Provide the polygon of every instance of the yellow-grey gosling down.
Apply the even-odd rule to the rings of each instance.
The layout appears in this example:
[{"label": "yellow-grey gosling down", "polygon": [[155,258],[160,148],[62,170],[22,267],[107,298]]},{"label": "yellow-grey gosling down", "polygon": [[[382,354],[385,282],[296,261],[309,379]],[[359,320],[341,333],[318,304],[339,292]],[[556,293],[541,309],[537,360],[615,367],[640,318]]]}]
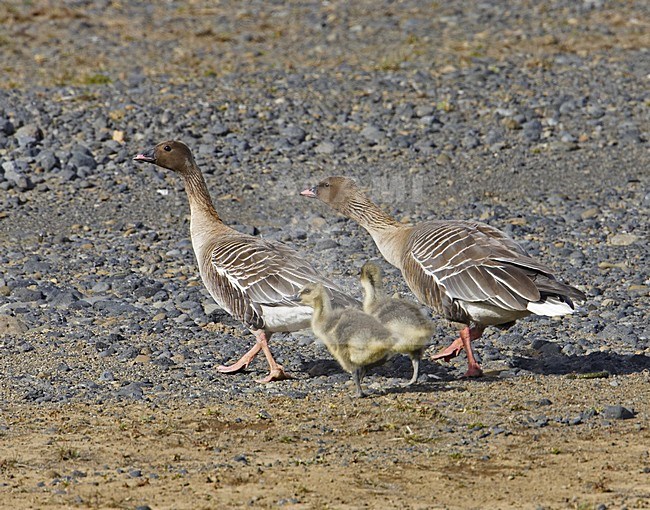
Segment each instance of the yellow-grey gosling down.
[{"label": "yellow-grey gosling down", "polygon": [[384,292],[381,269],[375,263],[367,262],[361,269],[360,279],[364,294],[363,305],[364,312],[368,313],[376,318],[392,333],[396,340],[392,350],[396,353],[405,354],[410,357],[413,368],[413,375],[407,385],[411,385],[417,381],[421,357],[434,331],[434,325],[424,314],[420,307],[416,303],[405,300],[387,296]]},{"label": "yellow-grey gosling down", "polygon": [[351,373],[357,390],[357,396],[363,397],[364,393],[361,386],[361,381],[365,372],[365,367],[383,362],[393,354],[395,340],[391,332],[372,316],[354,308],[333,308],[330,299],[322,284],[309,284],[298,293],[297,300],[303,304],[313,308],[311,323],[314,334],[324,343],[328,350],[346,372]]}]

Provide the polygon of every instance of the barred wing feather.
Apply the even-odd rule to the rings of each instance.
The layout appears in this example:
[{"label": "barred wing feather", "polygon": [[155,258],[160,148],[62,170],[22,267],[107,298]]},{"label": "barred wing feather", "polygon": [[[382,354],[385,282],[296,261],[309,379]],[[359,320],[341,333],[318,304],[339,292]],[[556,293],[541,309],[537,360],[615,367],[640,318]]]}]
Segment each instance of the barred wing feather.
[{"label": "barred wing feather", "polygon": [[270,307],[275,306],[292,307],[303,306],[290,299],[307,284],[313,282],[322,283],[329,292],[334,303],[340,306],[355,306],[359,303],[340,291],[334,283],[320,275],[314,268],[293,250],[283,245],[248,236],[239,235],[219,238],[210,248],[211,255],[208,261],[209,267],[203,268],[212,275],[203,281],[211,282],[208,289],[218,303],[228,312],[248,325],[259,329],[265,325],[261,306]]},{"label": "barred wing feather", "polygon": [[422,224],[414,230],[407,256],[412,257],[414,264],[409,264],[416,269],[422,284],[440,286],[440,292],[447,295],[448,299],[469,302],[482,302],[508,310],[526,310],[528,302],[540,300],[540,292],[532,278],[539,272],[551,276],[548,268],[528,256],[522,248],[500,231],[484,224],[459,221],[448,222],[433,221]]}]

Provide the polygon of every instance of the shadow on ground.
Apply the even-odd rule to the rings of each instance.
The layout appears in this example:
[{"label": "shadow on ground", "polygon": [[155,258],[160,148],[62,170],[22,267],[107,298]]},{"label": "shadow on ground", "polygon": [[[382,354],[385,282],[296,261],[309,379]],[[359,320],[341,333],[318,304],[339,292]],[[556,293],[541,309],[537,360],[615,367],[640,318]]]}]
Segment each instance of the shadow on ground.
[{"label": "shadow on ground", "polygon": [[605,371],[613,375],[623,375],[642,372],[650,369],[650,357],[645,355],[623,355],[611,352],[599,352],[581,356],[568,356],[561,354],[556,354],[548,356],[532,357],[514,357],[511,364],[517,368],[544,375],[585,374]]}]

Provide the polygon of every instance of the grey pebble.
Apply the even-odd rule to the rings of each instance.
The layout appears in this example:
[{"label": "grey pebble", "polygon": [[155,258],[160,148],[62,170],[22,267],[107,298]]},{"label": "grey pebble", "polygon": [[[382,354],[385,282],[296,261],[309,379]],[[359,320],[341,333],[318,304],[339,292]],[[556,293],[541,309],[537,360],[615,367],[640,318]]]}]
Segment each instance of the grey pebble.
[{"label": "grey pebble", "polygon": [[106,370],[108,371],[103,371],[99,378],[100,381],[105,382],[110,382],[115,380],[115,376],[114,376],[113,372]]},{"label": "grey pebble", "polygon": [[363,128],[360,133],[364,138],[371,142],[378,143],[384,136],[382,132],[377,126],[370,125]]},{"label": "grey pebble", "polygon": [[18,142],[19,146],[23,148],[33,146],[42,141],[44,136],[43,132],[39,126],[35,124],[27,124],[17,129],[14,134]]},{"label": "grey pebble", "polygon": [[281,134],[286,137],[293,144],[298,144],[302,143],[305,139],[307,134],[305,130],[295,125],[291,125],[281,130]]},{"label": "grey pebble", "polygon": [[131,382],[117,390],[116,395],[118,397],[131,398],[129,399],[139,400],[143,398],[144,394],[140,383],[135,382]]},{"label": "grey pebble", "polygon": [[22,287],[16,289],[12,292],[12,296],[21,301],[27,302],[36,301],[42,300],[44,296],[40,290],[36,289],[31,289]]},{"label": "grey pebble", "polygon": [[34,189],[35,186],[30,176],[25,174],[25,168],[19,161],[12,161],[1,164],[4,172],[4,179],[11,183],[15,187],[21,191],[28,191]]},{"label": "grey pebble", "polygon": [[271,420],[272,418],[271,416],[266,410],[262,409],[258,412],[258,415],[261,419],[266,420]]},{"label": "grey pebble", "polygon": [[326,240],[319,241],[316,245],[315,249],[318,251],[323,250],[329,250],[338,247],[338,243],[335,241],[330,239],[326,239]]},{"label": "grey pebble", "polygon": [[60,168],[61,164],[60,160],[53,151],[49,150],[44,150],[39,153],[36,159],[37,164],[42,168],[44,172],[50,172],[56,168]]},{"label": "grey pebble", "polygon": [[1,119],[0,120],[0,132],[4,134],[5,135],[9,136],[14,134],[15,130],[13,123],[9,120],[5,118]]},{"label": "grey pebble", "polygon": [[602,412],[602,416],[608,419],[630,419],[635,417],[634,411],[627,408],[621,405],[609,405],[604,407]]},{"label": "grey pebble", "polygon": [[18,347],[19,351],[24,353],[33,351],[35,348],[28,342],[23,342],[18,345]]},{"label": "grey pebble", "polygon": [[333,154],[336,149],[335,145],[333,143],[329,142],[321,142],[321,143],[317,145],[314,149],[314,151],[318,154]]},{"label": "grey pebble", "polygon": [[82,295],[76,291],[72,290],[67,292],[67,290],[54,293],[50,296],[48,296],[48,301],[51,306],[57,308],[66,309],[70,307],[81,299]]}]

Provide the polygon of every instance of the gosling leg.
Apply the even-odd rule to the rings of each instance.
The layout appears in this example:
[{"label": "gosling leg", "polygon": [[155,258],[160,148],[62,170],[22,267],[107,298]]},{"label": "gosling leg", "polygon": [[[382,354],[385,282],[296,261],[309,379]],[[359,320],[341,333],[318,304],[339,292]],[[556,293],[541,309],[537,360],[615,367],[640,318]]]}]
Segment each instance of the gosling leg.
[{"label": "gosling leg", "polygon": [[419,368],[420,360],[423,353],[423,349],[418,351],[410,354],[410,356],[413,368],[413,373],[412,378],[403,386],[409,386],[417,382],[418,377],[419,373]]},{"label": "gosling leg", "polygon": [[356,386],[356,396],[360,398],[366,397],[362,389],[361,385],[361,381],[364,375],[365,370],[361,366],[352,372],[352,377]]}]

